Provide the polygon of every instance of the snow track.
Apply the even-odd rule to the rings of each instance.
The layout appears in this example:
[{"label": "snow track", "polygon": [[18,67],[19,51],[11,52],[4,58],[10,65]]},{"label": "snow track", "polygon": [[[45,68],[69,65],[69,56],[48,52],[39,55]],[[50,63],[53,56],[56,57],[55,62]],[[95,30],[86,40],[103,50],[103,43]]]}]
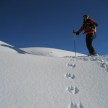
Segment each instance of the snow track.
[{"label": "snow track", "polygon": [[[84,62],[88,61],[92,61],[97,63],[98,65],[99,66],[103,68],[107,71],[108,71],[108,58],[107,58],[100,56],[87,57],[81,56],[75,57],[71,56],[73,57],[68,56],[70,57],[67,56],[66,58],[69,58],[69,62],[65,65],[70,68],[70,66],[72,70],[75,68],[77,68],[77,65],[76,65],[78,61],[86,61]],[[66,92],[67,90],[70,94],[70,98],[71,96],[71,94],[76,95],[79,91],[78,87],[74,86],[73,88],[72,84],[70,87],[69,85],[66,89]],[[73,79],[77,78],[76,77],[75,73],[66,73],[65,77],[70,80],[75,81]],[[70,103],[71,101],[69,108],[84,108],[82,104],[78,105],[77,104],[73,104],[71,100]]]}]

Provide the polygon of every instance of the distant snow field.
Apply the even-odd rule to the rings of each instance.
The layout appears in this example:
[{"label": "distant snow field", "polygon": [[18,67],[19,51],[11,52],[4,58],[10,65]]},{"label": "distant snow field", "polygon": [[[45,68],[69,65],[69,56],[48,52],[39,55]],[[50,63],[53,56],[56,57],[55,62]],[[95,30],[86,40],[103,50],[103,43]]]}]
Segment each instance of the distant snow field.
[{"label": "distant snow field", "polygon": [[22,48],[20,49],[13,46],[4,42],[0,41],[0,108],[108,108],[108,55],[91,57],[87,57],[87,56],[83,54],[77,53],[75,58],[75,53],[73,52],[58,49],[50,48]]}]

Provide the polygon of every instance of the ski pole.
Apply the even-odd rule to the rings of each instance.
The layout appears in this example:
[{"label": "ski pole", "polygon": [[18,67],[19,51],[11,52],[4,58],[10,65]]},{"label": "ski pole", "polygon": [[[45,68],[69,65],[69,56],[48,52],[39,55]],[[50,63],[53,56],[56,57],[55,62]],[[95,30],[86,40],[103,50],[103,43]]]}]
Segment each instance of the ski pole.
[{"label": "ski pole", "polygon": [[73,37],[74,45],[75,57],[76,59],[76,42],[75,35],[75,31],[73,29]]}]

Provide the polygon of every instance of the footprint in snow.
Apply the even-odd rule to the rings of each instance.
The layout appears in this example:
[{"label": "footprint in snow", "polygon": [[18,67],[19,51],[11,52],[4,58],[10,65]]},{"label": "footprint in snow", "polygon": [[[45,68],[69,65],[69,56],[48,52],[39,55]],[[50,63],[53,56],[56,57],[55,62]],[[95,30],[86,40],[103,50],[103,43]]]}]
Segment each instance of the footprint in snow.
[{"label": "footprint in snow", "polygon": [[82,60],[86,61],[90,60],[86,57],[85,56]]},{"label": "footprint in snow", "polygon": [[66,78],[71,80],[75,78],[75,75],[70,73],[69,73],[65,74],[65,76]]},{"label": "footprint in snow", "polygon": [[108,62],[105,60],[101,59],[97,62],[100,66],[101,67],[103,68],[107,70],[105,71],[108,71]]},{"label": "footprint in snow", "polygon": [[82,103],[77,104],[73,104],[72,101],[69,105],[69,108],[84,108],[82,104]]},{"label": "footprint in snow", "polygon": [[78,59],[76,60],[80,60],[87,61],[89,60],[88,56],[86,57],[82,57],[84,56],[80,57],[80,56],[76,58]]},{"label": "footprint in snow", "polygon": [[65,65],[68,67],[75,68],[76,66],[76,58],[71,58],[67,64]]},{"label": "footprint in snow", "polygon": [[97,61],[99,59],[96,57],[91,57],[90,60],[93,61]]},{"label": "footprint in snow", "polygon": [[79,91],[80,90],[76,87],[70,86],[68,86],[66,90],[70,93],[75,94],[77,94]]},{"label": "footprint in snow", "polygon": [[65,66],[69,67],[74,68],[76,67],[76,64],[74,63],[69,63]]}]

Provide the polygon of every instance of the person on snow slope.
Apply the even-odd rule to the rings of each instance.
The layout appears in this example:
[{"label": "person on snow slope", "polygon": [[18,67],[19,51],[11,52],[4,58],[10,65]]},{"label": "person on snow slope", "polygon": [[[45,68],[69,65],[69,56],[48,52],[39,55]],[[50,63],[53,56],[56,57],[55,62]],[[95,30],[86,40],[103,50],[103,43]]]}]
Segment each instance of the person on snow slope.
[{"label": "person on snow slope", "polygon": [[79,35],[84,29],[84,34],[86,34],[86,45],[89,52],[89,56],[96,56],[97,55],[95,50],[92,45],[92,43],[96,35],[96,28],[98,25],[93,19],[89,19],[89,16],[87,15],[83,15],[83,23],[81,27],[77,32],[72,32],[76,35]]}]

